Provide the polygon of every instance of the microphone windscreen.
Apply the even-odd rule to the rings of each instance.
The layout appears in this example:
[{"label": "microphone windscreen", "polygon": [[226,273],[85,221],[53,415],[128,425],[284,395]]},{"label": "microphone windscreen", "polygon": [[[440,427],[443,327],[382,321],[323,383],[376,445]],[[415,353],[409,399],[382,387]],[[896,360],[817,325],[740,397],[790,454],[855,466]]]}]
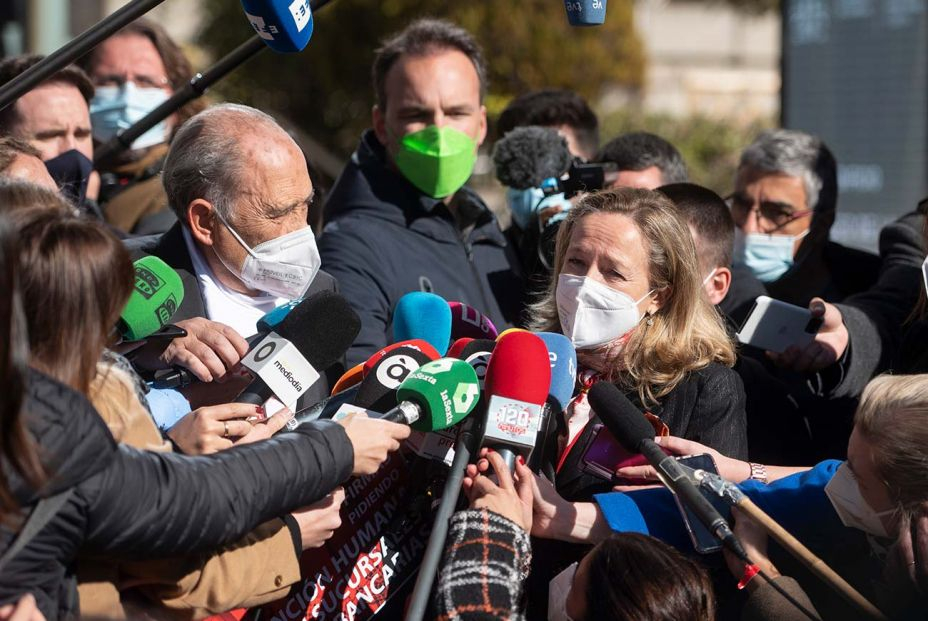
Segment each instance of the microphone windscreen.
[{"label": "microphone windscreen", "polygon": [[411,339],[392,344],[374,353],[363,364],[363,376],[366,377],[375,366],[386,356],[394,350],[401,348],[412,348],[420,351],[427,355],[429,360],[434,360],[442,357],[435,348],[427,342],[421,339]]},{"label": "microphone windscreen", "polygon": [[488,395],[508,398],[535,404],[543,405],[548,397],[551,381],[551,370],[547,347],[539,337],[529,332],[521,331],[511,333],[499,338],[489,360],[485,380],[485,390]]},{"label": "microphone windscreen", "polygon": [[479,380],[481,389],[484,389],[487,366],[498,341],[487,339],[475,339],[466,344],[462,349],[458,358],[470,364],[474,369]]},{"label": "microphone windscreen", "polygon": [[274,330],[279,325],[292,309],[296,307],[303,300],[299,299],[285,303],[270,310],[257,322],[256,327],[257,333],[262,334],[266,334]]},{"label": "microphone windscreen", "polygon": [[498,335],[498,331],[489,318],[475,308],[460,302],[448,302],[452,318],[451,329],[451,338],[455,340],[466,337],[478,339],[495,339]]},{"label": "microphone windscreen", "polygon": [[456,339],[453,343],[446,354],[447,357],[461,359],[461,354],[466,345],[476,339],[466,337]]},{"label": "microphone windscreen", "polygon": [[601,380],[592,386],[588,395],[590,405],[610,433],[626,451],[636,454],[640,452],[641,441],[649,439],[653,440],[655,433],[654,428],[643,414],[640,409],[630,402],[618,387],[611,383]]},{"label": "microphone windscreen", "polygon": [[537,335],[545,344],[548,350],[551,367],[551,384],[549,394],[556,402],[562,412],[566,410],[573,395],[576,384],[577,363],[576,352],[570,340],[562,334],[547,332],[537,333]]},{"label": "microphone windscreen", "polygon": [[277,326],[274,332],[294,345],[312,367],[320,372],[335,363],[343,356],[359,333],[361,324],[360,319],[344,297],[333,291],[322,291],[303,300],[290,311]]},{"label": "microphone windscreen", "polygon": [[451,311],[447,302],[441,297],[435,294],[426,292],[410,292],[401,297],[394,310],[392,322],[394,342],[404,341],[414,339],[421,339],[426,341],[430,344],[442,355],[447,351],[451,341]]},{"label": "microphone windscreen", "polygon": [[509,328],[505,330],[501,333],[499,335],[496,339],[498,341],[503,337],[507,335],[512,333],[523,332],[529,332],[526,330],[521,328],[517,328]]},{"label": "microphone windscreen", "polygon": [[427,352],[415,346],[405,345],[394,349],[380,358],[365,376],[361,383],[357,397],[353,404],[366,409],[383,412],[397,406],[396,390],[407,377],[422,366],[434,360],[439,357],[430,346]]},{"label": "microphone windscreen", "polygon": [[134,262],[134,287],[118,321],[118,329],[124,339],[131,341],[140,340],[156,332],[169,322],[184,299],[184,287],[179,275],[160,258],[153,256],[146,256]]},{"label": "microphone windscreen", "polygon": [[277,52],[284,53],[298,52],[304,49],[312,36],[314,24],[309,0],[242,0],[242,6],[250,23],[265,45]]},{"label": "microphone windscreen", "polygon": [[363,363],[359,363],[344,373],[339,379],[333,387],[330,393],[330,396],[341,392],[361,382],[363,378]]},{"label": "microphone windscreen", "polygon": [[447,358],[443,358],[424,365],[409,375],[397,389],[397,400],[415,402],[422,410],[422,416],[410,426],[416,430],[425,432],[449,428],[462,420],[476,407],[480,397],[479,384],[474,369],[464,361]]},{"label": "microphone windscreen", "polygon": [[516,189],[525,189],[539,187],[544,180],[552,177],[559,178],[568,170],[572,159],[565,139],[555,129],[537,126],[526,126],[513,129],[497,142],[493,150],[493,157],[497,179],[505,186]]},{"label": "microphone windscreen", "polygon": [[606,16],[606,12],[607,0],[566,0],[565,7],[567,13],[568,21],[571,26],[592,26],[601,25],[605,22]]}]

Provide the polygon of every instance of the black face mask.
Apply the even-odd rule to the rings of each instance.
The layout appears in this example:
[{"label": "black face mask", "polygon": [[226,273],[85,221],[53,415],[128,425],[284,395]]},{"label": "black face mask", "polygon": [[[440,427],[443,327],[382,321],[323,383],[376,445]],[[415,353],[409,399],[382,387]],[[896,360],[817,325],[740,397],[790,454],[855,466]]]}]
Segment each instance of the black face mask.
[{"label": "black face mask", "polygon": [[58,185],[62,194],[76,205],[81,205],[85,199],[89,180],[93,167],[92,161],[80,152],[72,149],[44,162],[49,173]]}]

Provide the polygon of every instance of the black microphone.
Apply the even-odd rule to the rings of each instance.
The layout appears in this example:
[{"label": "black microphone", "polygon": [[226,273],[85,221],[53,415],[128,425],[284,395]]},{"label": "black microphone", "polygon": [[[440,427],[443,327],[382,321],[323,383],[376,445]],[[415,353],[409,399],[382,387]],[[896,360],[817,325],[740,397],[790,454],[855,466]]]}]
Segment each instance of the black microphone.
[{"label": "black microphone", "polygon": [[292,409],[301,395],[317,381],[323,371],[341,358],[353,342],[360,330],[360,320],[345,298],[333,291],[323,291],[305,299],[296,306],[260,341],[254,345],[242,362],[255,376],[254,381],[236,398],[235,402],[260,405],[273,396]]},{"label": "black microphone", "polygon": [[591,387],[588,397],[592,408],[615,439],[629,452],[642,454],[655,469],[664,485],[676,494],[685,505],[689,507],[711,533],[740,558],[747,559],[747,554],[735,536],[726,520],[698,490],[680,464],[672,457],[666,455],[654,440],[654,430],[641,411],[628,400],[618,387],[608,382],[600,381]]},{"label": "black microphone", "polygon": [[538,187],[542,187],[542,183],[549,179],[557,179],[568,172],[572,159],[566,141],[555,129],[537,126],[526,126],[513,129],[497,142],[493,150],[493,159],[497,179],[505,186],[521,190]]}]

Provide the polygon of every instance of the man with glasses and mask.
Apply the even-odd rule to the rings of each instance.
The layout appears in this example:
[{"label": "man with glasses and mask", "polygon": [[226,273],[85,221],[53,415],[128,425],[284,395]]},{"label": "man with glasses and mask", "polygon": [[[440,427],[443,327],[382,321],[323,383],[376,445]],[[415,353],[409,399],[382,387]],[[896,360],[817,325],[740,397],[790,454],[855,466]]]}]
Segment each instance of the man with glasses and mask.
[{"label": "man with glasses and mask", "polygon": [[499,328],[511,326],[518,318],[523,287],[515,253],[500,230],[497,221],[480,197],[465,185],[473,171],[479,147],[488,131],[484,104],[485,68],[481,51],[470,33],[446,21],[422,18],[386,41],[374,59],[373,78],[376,101],[372,114],[373,128],[363,134],[358,148],[330,192],[324,209],[326,225],[319,244],[325,267],[338,279],[341,290],[362,319],[362,331],[348,355],[348,364],[362,362],[391,339],[392,312],[399,298],[409,291],[426,291],[479,308]]},{"label": "man with glasses and mask", "polygon": [[[138,121],[167,99],[193,77],[194,72],[184,53],[161,26],[142,17],[102,42],[79,62],[92,80],[95,91],[90,103],[90,114],[95,144],[104,144]],[[98,164],[102,177],[100,200],[107,221],[123,231],[139,235],[164,232],[175,222],[158,176],[161,171],[173,130],[204,107],[202,102],[195,101],[188,104],[137,138],[129,148]]]},{"label": "man with glasses and mask", "polygon": [[[835,158],[821,140],[805,133],[791,130],[772,130],[762,134],[742,152],[735,180],[735,191],[728,200],[736,229],[733,264],[737,268],[745,268],[763,283],[770,297],[801,306],[807,306],[814,296],[837,302],[852,294],[868,289],[876,280],[879,268],[879,258],[869,253],[845,247],[830,240],[829,231],[834,221],[838,190]],[[740,286],[736,275],[732,287]]]}]

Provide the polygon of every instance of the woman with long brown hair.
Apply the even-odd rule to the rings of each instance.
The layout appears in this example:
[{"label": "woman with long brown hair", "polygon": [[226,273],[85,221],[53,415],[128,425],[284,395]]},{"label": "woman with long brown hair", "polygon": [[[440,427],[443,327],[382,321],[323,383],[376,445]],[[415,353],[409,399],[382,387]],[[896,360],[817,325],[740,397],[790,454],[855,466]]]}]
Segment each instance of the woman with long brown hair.
[{"label": "woman with long brown hair", "polygon": [[140,559],[205,551],[235,541],[264,521],[317,501],[352,474],[372,473],[397,442],[391,423],[360,431],[354,420],[344,426],[334,423],[301,426],[294,433],[202,458],[141,452],[117,444],[85,396],[133,281],[133,271],[125,248],[103,225],[50,209],[18,216],[18,265],[31,347],[22,411],[48,480],[39,486],[17,477],[7,478],[10,494],[22,508],[13,515],[14,523],[0,525],[0,555],[6,555],[0,571],[0,607],[26,591],[33,593],[48,620],[76,612],[73,561],[79,551],[101,558]]}]

